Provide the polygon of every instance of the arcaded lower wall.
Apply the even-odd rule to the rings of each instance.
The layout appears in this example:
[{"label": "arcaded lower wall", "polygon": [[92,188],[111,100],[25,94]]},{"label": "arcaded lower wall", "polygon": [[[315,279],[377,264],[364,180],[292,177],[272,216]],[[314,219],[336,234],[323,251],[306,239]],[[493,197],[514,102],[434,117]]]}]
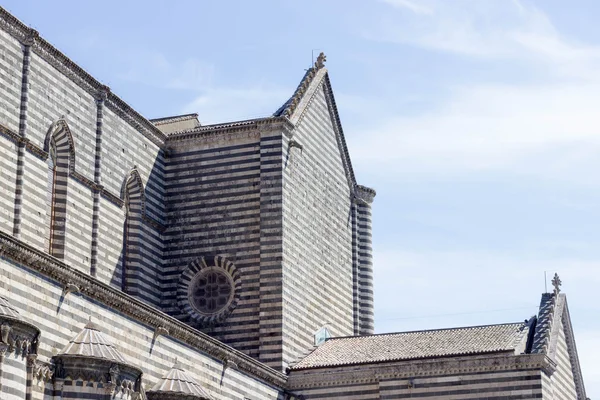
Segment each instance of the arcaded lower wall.
[{"label": "arcaded lower wall", "polygon": [[[173,365],[177,360],[185,366],[187,371],[217,399],[242,399],[246,397],[255,400],[279,399],[279,390],[259,380],[241,372],[233,366],[223,370],[223,362],[185,344],[162,335],[153,343],[154,327],[144,325],[78,293],[71,293],[63,297],[63,287],[51,280],[23,266],[0,258],[0,268],[5,279],[0,280],[0,296],[6,297],[18,310],[24,320],[34,324],[42,331],[39,347],[39,360],[45,362],[62,350],[73,337],[83,328],[90,317],[97,323],[103,333],[110,337],[114,343],[131,364],[143,370],[144,374],[143,384],[148,391]],[[41,398],[42,390],[36,390],[36,398]]]}]

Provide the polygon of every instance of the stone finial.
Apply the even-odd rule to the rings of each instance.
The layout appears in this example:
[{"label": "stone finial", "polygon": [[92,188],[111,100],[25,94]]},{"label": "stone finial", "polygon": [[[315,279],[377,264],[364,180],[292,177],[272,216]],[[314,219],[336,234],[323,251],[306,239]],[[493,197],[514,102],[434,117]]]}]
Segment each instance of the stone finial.
[{"label": "stone finial", "polygon": [[314,65],[316,70],[318,70],[324,67],[324,63],[326,62],[326,57],[324,53],[322,51],[317,58],[317,59]]},{"label": "stone finial", "polygon": [[88,319],[88,321],[84,328],[85,329],[89,329],[98,331],[100,330],[96,323],[95,324],[92,320],[91,314]]},{"label": "stone finial", "polygon": [[551,282],[554,287],[554,295],[558,295],[560,292],[560,287],[562,284],[562,282],[559,277],[557,273],[556,272]]}]

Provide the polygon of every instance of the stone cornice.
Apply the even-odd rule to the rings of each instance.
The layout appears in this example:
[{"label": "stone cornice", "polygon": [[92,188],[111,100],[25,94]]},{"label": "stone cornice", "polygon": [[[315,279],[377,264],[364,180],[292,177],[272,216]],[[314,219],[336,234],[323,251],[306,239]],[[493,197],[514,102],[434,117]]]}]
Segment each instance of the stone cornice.
[{"label": "stone cornice", "polygon": [[396,379],[491,372],[517,370],[538,369],[550,375],[555,371],[556,364],[543,354],[536,354],[516,355],[499,353],[501,354],[467,356],[452,358],[437,358],[431,359],[367,364],[330,368],[317,368],[305,370],[291,371],[288,380],[288,389],[290,390],[374,382],[386,379]]},{"label": "stone cornice", "polygon": [[164,145],[166,137],[158,128],[114,94],[108,91],[106,87],[44,39],[38,36],[36,31],[32,30],[0,6],[0,29],[4,30],[24,45],[30,46],[35,53],[62,73],[95,98],[97,97],[98,93],[103,91],[107,93],[107,106],[147,138],[160,147]]},{"label": "stone cornice", "polygon": [[184,142],[201,138],[205,140],[201,141],[204,143],[211,139],[217,140],[222,139],[223,135],[235,135],[237,138],[241,134],[274,130],[281,129],[285,132],[293,130],[293,126],[287,118],[283,117],[268,117],[249,120],[220,124],[200,126],[192,129],[172,133],[167,138],[167,142],[168,147],[175,146],[180,142]]},{"label": "stone cornice", "polygon": [[185,121],[198,118],[198,114],[196,113],[192,113],[190,114],[186,114],[168,117],[158,118],[148,120],[152,123],[157,126],[161,125],[168,124]]},{"label": "stone cornice", "polygon": [[169,336],[200,350],[215,358],[222,360],[230,360],[236,364],[239,370],[265,382],[280,388],[285,387],[287,376],[228,346],[217,340],[110,286],[98,281],[90,276],[73,268],[57,259],[26,244],[4,232],[0,232],[0,256],[9,259],[26,266],[50,278],[62,286],[73,284],[79,288],[81,294],[149,327],[152,331],[158,327],[166,328],[169,332]]},{"label": "stone cornice", "polygon": [[354,194],[354,198],[358,201],[367,204],[371,205],[376,195],[376,191],[373,189],[360,185],[356,185],[355,187]]}]

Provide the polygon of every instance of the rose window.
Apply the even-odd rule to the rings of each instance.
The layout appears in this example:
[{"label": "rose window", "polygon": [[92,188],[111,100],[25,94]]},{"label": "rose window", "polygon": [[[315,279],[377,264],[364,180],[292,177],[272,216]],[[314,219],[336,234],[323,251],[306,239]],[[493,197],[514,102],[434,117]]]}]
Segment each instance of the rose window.
[{"label": "rose window", "polygon": [[224,271],[216,268],[208,268],[199,273],[191,287],[190,298],[193,306],[201,313],[208,315],[214,314],[219,312],[229,305],[232,298],[233,290],[232,280]]}]

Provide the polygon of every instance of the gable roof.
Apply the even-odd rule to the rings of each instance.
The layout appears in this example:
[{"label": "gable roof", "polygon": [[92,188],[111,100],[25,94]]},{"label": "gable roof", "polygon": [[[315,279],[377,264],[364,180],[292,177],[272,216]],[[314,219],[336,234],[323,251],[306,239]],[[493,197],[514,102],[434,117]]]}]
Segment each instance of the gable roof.
[{"label": "gable roof", "polygon": [[428,358],[506,352],[518,353],[524,348],[528,337],[529,327],[527,323],[512,323],[507,324],[409,332],[363,336],[333,338],[328,340],[299,362],[290,368],[292,370],[394,361],[421,359]]}]

